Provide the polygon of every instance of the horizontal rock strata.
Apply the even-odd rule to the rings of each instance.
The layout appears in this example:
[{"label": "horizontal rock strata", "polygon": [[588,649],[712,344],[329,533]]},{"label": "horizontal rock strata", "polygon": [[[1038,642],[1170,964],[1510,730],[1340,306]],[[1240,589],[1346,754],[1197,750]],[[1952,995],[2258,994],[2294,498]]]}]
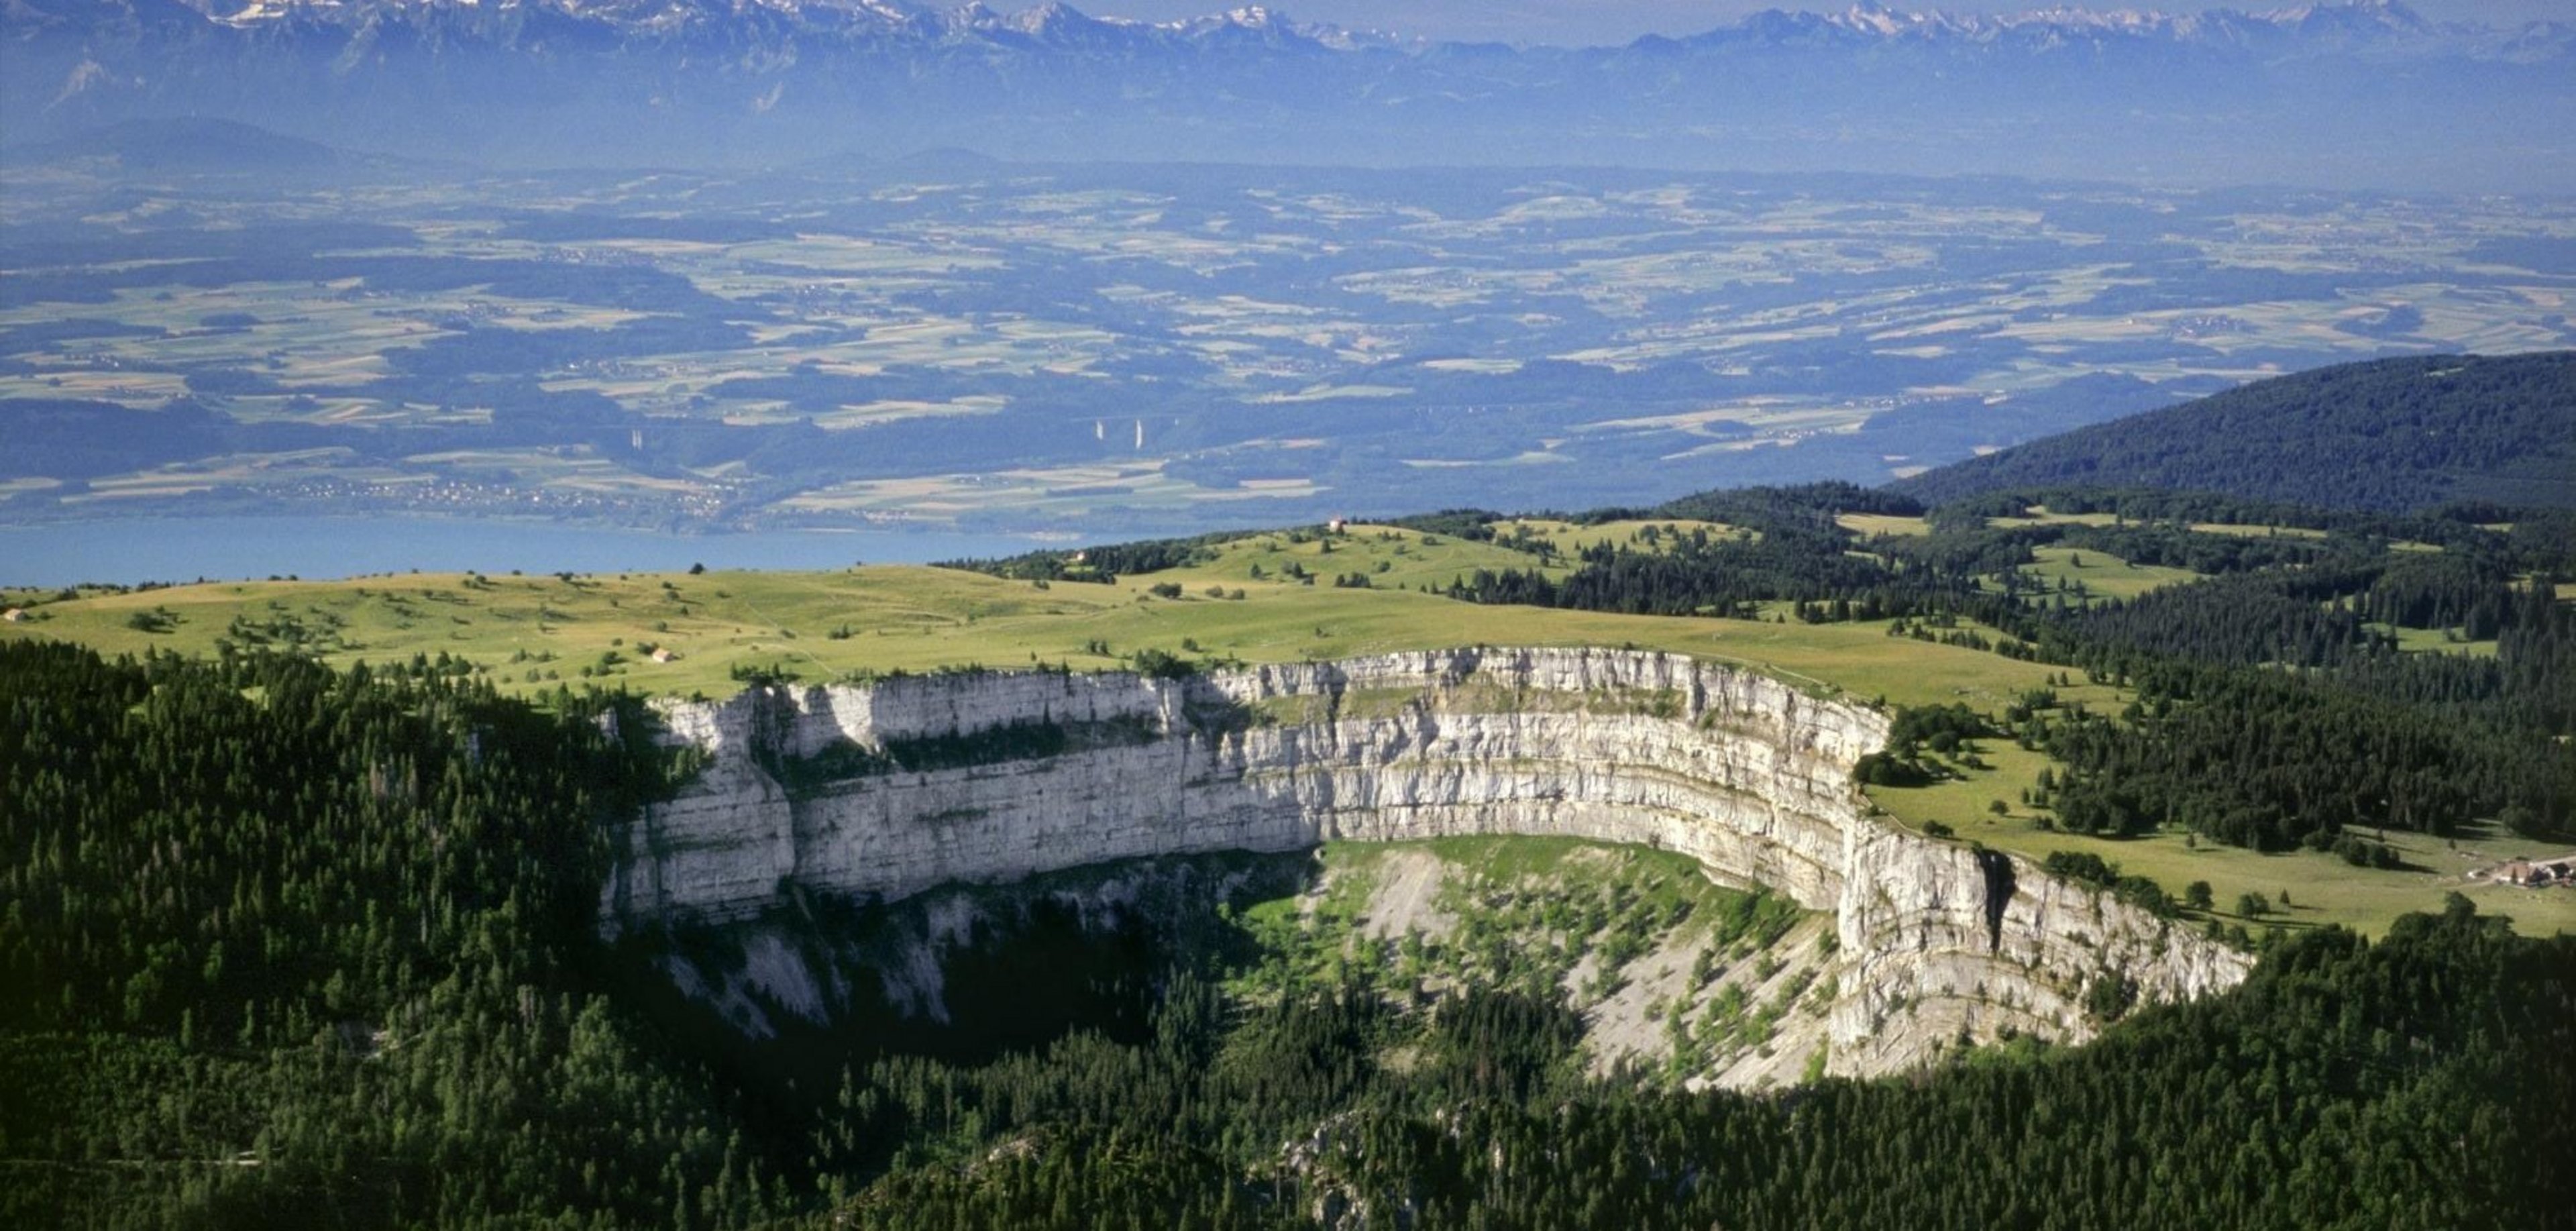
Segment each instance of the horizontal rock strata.
[{"label": "horizontal rock strata", "polygon": [[1767,886],[1837,920],[1831,1071],[1865,1075],[1907,1068],[1959,1036],[1988,1040],[2010,1029],[2070,1041],[2091,1033],[2081,996],[2093,980],[2118,972],[2148,1001],[2193,997],[2241,980],[2248,959],[2168,921],[2012,858],[1917,836],[1877,820],[1850,778],[1854,761],[1884,742],[1884,718],[1758,674],[1673,655],[1590,649],[1456,649],[1164,679],[1122,674],[981,673],[899,678],[864,687],[754,689],[724,703],[670,703],[665,735],[713,754],[694,787],[624,829],[602,902],[603,928],[751,918],[792,889],[896,898],[948,881],[997,882],[1104,860],[1233,849],[1281,852],[1333,840],[1388,840],[1471,834],[1558,834],[1687,852],[1723,882]]}]

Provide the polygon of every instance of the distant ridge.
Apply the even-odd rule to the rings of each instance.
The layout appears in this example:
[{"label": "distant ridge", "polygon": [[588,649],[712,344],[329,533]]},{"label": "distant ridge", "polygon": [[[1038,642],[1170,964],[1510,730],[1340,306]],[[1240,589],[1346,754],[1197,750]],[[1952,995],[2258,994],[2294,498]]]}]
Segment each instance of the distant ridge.
[{"label": "distant ridge", "polygon": [[283,172],[317,172],[341,168],[348,161],[340,152],[324,144],[282,134],[254,125],[219,118],[122,119],[67,138],[12,146],[0,152],[0,160],[19,165],[108,157],[129,171],[202,174],[257,174]]},{"label": "distant ridge", "polygon": [[1891,489],[1935,505],[1991,492],[2085,485],[2215,491],[2237,496],[2336,508],[2402,512],[2450,503],[2483,502],[2509,506],[2576,507],[2576,350],[2491,358],[2459,355],[2402,358],[2340,365],[2258,382],[2187,403],[2053,436],[1900,480]]}]

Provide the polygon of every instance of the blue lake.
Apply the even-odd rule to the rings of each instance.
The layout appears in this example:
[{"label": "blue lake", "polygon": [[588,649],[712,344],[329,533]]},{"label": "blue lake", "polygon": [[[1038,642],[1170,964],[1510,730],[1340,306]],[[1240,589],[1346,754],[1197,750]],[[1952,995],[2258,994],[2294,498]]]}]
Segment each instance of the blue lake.
[{"label": "blue lake", "polygon": [[711,568],[810,569],[846,567],[854,563],[920,563],[946,559],[1014,554],[1071,541],[1007,535],[924,531],[768,531],[732,534],[682,534],[511,521],[420,518],[213,517],[197,519],[122,520],[0,528],[0,585],[57,586],[81,582],[236,580],[292,575],[310,579],[405,571],[585,572],[678,570],[700,562]]}]

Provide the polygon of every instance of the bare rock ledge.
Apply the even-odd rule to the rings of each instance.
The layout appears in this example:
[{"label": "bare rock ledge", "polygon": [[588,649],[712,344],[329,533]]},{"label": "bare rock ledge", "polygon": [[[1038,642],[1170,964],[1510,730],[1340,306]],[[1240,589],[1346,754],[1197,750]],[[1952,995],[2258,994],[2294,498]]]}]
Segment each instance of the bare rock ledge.
[{"label": "bare rock ledge", "polygon": [[[624,828],[601,904],[603,929],[751,918],[791,889],[899,898],[948,881],[995,883],[1104,860],[1222,850],[1286,851],[1334,840],[1391,840],[1472,834],[1566,835],[1687,852],[1722,882],[1771,888],[1836,919],[1830,1071],[1863,1076],[1908,1069],[1958,1037],[1989,1040],[2008,1030],[2077,1042],[2095,1030],[2081,1004],[2089,983],[2116,973],[2133,981],[2142,1002],[2192,998],[2241,981],[2251,958],[2085,884],[2054,878],[2025,860],[1915,835],[1878,819],[1851,779],[1853,763],[1885,741],[1886,719],[1864,707],[1817,698],[1768,676],[1673,655],[1604,649],[1483,649],[1407,653],[1166,680],[1126,674],[987,673],[898,678],[866,687],[752,689],[724,703],[666,703],[664,738],[702,746],[713,760],[693,787]],[[954,769],[891,769],[884,748],[942,740]],[[1053,737],[1040,755],[1010,755],[1013,733]],[[977,759],[979,736],[999,752]]]}]

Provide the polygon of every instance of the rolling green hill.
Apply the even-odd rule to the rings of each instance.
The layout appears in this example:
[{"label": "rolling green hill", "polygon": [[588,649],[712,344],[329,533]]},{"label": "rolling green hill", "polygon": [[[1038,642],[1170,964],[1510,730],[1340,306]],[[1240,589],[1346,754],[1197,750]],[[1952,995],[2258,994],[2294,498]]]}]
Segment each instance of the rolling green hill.
[{"label": "rolling green hill", "polygon": [[1892,486],[1933,506],[1994,491],[2080,486],[2216,491],[2240,497],[2397,513],[2449,503],[2482,502],[2511,506],[2576,507],[2576,351],[2502,357],[2430,356],[2339,365],[2252,384],[2170,408],[2071,431],[1921,474]]}]

